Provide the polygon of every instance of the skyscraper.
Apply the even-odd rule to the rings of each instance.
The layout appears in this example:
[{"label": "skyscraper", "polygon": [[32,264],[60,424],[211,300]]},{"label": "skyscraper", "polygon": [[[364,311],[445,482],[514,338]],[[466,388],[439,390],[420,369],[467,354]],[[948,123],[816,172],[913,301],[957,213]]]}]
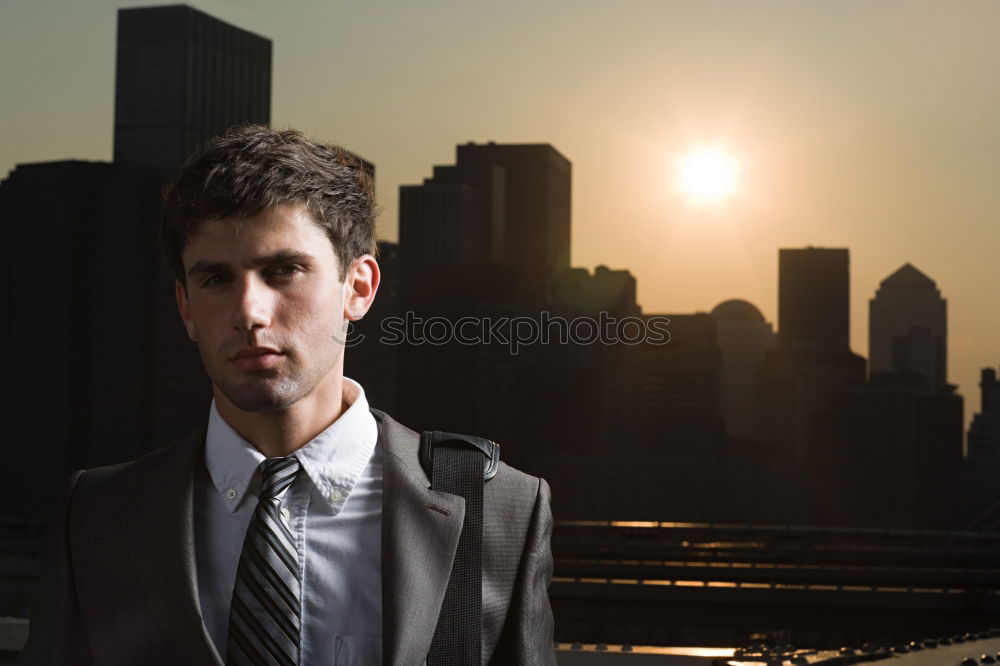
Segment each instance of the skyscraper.
[{"label": "skyscraper", "polygon": [[1000,386],[995,368],[982,368],[981,373],[981,405],[979,413],[975,414],[968,432],[968,454],[965,461],[965,510],[966,526],[973,529],[992,530],[1000,529]]},{"label": "skyscraper", "polygon": [[[400,247],[400,300],[406,315],[437,324],[470,316],[499,323],[513,315],[530,315],[550,306],[555,278],[569,265],[571,163],[549,144],[503,145],[492,143],[458,145],[455,164],[434,167],[432,176],[421,184],[400,187],[399,235]],[[446,426],[455,432],[475,432],[504,443],[505,460],[518,462],[518,445],[531,449],[523,433],[530,432],[538,413],[524,410],[523,387],[533,363],[530,354],[543,354],[541,348],[530,347],[515,366],[509,347],[496,336],[486,334],[472,344],[452,338],[432,344],[402,344],[399,349],[399,419],[418,429]]]},{"label": "skyscraper", "polygon": [[266,124],[270,122],[271,64],[272,46],[270,40],[231,25],[185,5],[120,9],[118,13],[114,150],[114,160],[170,169],[178,167],[188,155],[207,140],[234,125],[253,122]]},{"label": "skyscraper", "polygon": [[823,475],[822,463],[816,458],[817,435],[832,405],[832,395],[841,389],[863,385],[866,373],[865,359],[851,352],[849,346],[849,254],[846,248],[807,248],[779,249],[779,324],[777,349],[768,351],[759,375],[760,387],[759,405],[760,433],[777,457],[789,463],[794,471],[781,485],[787,494],[781,503],[791,511],[784,519],[796,522],[812,522],[822,501],[815,491],[815,479]]},{"label": "skyscraper", "polygon": [[464,266],[489,264],[506,267],[515,279],[512,298],[525,305],[538,306],[548,302],[553,276],[569,267],[571,163],[549,144],[508,145],[487,143],[458,145],[456,165],[434,167],[433,176],[420,185],[402,186],[400,192],[400,244],[404,248],[402,272],[436,270]]},{"label": "skyscraper", "polygon": [[839,249],[806,247],[808,248],[779,249],[779,344],[785,350],[815,350],[845,352],[849,349],[849,256],[847,248]]},{"label": "skyscraper", "polygon": [[934,281],[907,262],[881,283],[874,298],[870,300],[869,331],[870,373],[903,373],[921,377],[927,389],[938,389],[947,383],[946,359],[947,355],[947,302],[942,297]]}]

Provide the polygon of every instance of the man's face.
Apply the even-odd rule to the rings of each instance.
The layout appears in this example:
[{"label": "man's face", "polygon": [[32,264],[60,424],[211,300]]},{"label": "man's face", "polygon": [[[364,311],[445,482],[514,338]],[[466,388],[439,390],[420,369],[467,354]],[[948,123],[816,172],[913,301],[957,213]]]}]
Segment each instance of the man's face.
[{"label": "man's face", "polygon": [[347,281],[340,281],[338,261],[328,238],[312,220],[304,205],[296,204],[274,207],[244,221],[239,231],[230,219],[206,221],[189,240],[182,257],[187,279],[187,295],[177,283],[177,304],[191,339],[197,342],[203,363],[217,390],[238,409],[253,412],[283,410],[324,385],[341,380],[346,322],[363,314],[372,298],[361,304],[349,269]]}]

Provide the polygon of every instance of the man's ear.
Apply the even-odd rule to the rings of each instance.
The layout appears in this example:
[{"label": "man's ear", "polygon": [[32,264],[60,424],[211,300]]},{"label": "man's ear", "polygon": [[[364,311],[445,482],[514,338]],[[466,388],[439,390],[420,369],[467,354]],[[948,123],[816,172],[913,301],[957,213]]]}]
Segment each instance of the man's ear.
[{"label": "man's ear", "polygon": [[345,291],[344,316],[346,320],[355,321],[360,319],[368,312],[375,297],[380,281],[380,271],[376,259],[371,254],[365,254],[353,261],[346,274],[344,283]]},{"label": "man's ear", "polygon": [[179,280],[175,282],[175,295],[179,312],[184,325],[187,331],[189,337],[192,341],[196,341],[194,325],[190,315],[190,305],[187,296],[186,290]]}]

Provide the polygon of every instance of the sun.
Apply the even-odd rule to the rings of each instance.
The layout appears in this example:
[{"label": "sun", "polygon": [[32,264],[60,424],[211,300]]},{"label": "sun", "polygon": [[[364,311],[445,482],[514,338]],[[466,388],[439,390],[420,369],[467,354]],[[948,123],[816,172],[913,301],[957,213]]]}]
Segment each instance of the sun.
[{"label": "sun", "polygon": [[693,202],[700,204],[714,204],[722,202],[732,196],[737,189],[741,166],[737,159],[724,149],[716,147],[703,147],[691,151],[676,160],[675,169],[678,186]]}]

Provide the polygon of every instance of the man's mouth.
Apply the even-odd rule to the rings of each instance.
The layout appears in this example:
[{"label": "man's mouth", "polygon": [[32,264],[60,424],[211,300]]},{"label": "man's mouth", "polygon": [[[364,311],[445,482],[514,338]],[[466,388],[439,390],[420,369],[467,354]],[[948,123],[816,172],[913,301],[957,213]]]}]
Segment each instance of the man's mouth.
[{"label": "man's mouth", "polygon": [[266,369],[274,366],[279,363],[284,357],[283,353],[275,349],[267,347],[253,347],[238,351],[230,360],[235,365],[239,368],[245,370],[257,370]]},{"label": "man's mouth", "polygon": [[239,351],[233,356],[231,360],[235,360],[239,358],[256,357],[271,354],[279,355],[282,353],[273,348],[267,347],[251,347]]}]

